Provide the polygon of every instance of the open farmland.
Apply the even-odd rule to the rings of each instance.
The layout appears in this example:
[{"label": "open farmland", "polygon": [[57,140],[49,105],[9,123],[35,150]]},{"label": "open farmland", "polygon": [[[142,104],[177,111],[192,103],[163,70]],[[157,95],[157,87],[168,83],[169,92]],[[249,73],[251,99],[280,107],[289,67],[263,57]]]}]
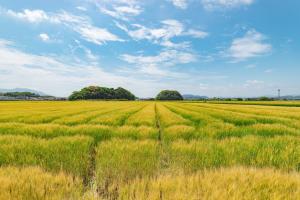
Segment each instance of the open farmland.
[{"label": "open farmland", "polygon": [[300,199],[300,111],[299,102],[285,103],[265,102],[260,105],[254,105],[250,102],[245,105],[195,102],[155,102],[80,101],[76,102],[0,102],[0,199],[136,199],[140,200],[153,199],[194,199]]}]

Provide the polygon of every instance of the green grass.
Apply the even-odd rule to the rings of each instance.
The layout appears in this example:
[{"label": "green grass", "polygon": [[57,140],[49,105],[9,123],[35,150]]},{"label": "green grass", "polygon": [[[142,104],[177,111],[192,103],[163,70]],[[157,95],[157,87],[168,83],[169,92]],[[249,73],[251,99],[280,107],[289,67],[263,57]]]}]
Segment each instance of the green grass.
[{"label": "green grass", "polygon": [[76,137],[59,137],[50,140],[38,139],[26,136],[0,136],[0,166],[39,166],[50,171],[57,172],[61,171],[85,178],[88,178],[91,161],[91,153],[93,145],[93,139],[89,137],[84,137],[80,136]]},{"label": "green grass", "polygon": [[107,196],[113,197],[118,194],[115,193],[121,183],[127,183],[131,180],[138,178],[142,178],[149,177],[154,175],[158,172],[160,165],[160,148],[157,142],[153,141],[143,141],[121,140],[112,140],[112,141],[100,143],[96,150],[96,166],[95,170],[98,187],[102,195]]},{"label": "green grass", "polygon": [[299,138],[285,136],[272,138],[267,139],[263,137],[252,137],[245,137],[241,139],[237,138],[234,139],[216,140],[211,139],[188,142],[180,141],[175,142],[169,145],[170,162],[171,168],[178,168],[183,169],[188,172],[196,171],[200,169],[204,169],[224,167],[242,166],[255,167],[270,167],[288,171],[300,171],[300,142]]}]

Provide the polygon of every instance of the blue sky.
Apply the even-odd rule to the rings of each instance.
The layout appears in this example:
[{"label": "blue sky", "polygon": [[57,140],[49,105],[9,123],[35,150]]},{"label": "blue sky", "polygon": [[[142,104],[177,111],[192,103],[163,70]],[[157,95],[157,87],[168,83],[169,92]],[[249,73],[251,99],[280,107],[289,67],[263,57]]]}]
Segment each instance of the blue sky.
[{"label": "blue sky", "polygon": [[73,91],[89,85],[99,85],[109,87],[121,86],[129,89],[139,97],[150,97],[156,95],[161,89],[175,89],[185,94],[194,94],[212,96],[251,96],[274,95],[279,87],[283,94],[300,94],[299,64],[300,54],[299,26],[300,14],[300,1],[290,0],[283,1],[275,0],[87,0],[58,0],[49,1],[27,0],[20,1],[12,0],[0,0],[0,88],[13,88],[18,87],[36,89],[52,95],[67,96]]}]

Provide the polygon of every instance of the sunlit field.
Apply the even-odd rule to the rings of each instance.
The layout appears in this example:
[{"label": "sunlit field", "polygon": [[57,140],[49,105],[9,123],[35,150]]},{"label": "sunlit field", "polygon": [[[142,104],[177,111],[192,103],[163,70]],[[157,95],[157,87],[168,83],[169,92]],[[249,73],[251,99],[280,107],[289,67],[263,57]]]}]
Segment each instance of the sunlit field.
[{"label": "sunlit field", "polygon": [[164,102],[86,101],[77,102],[0,102],[0,199],[99,199],[104,200],[117,199],[158,200],[235,199],[258,200],[273,199],[300,199],[300,102]]}]

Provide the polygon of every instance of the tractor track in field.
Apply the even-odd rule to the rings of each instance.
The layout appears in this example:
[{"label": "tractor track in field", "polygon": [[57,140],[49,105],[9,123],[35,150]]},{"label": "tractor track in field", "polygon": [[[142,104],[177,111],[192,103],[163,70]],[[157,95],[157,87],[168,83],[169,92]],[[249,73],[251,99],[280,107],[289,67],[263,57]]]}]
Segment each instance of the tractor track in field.
[{"label": "tractor track in field", "polygon": [[[185,119],[189,121],[191,124],[192,122],[192,125],[198,128],[198,127],[203,126],[204,122],[201,120],[196,120],[189,116],[185,114],[181,113],[177,111],[172,107],[168,105],[165,105],[166,108],[173,113],[180,116]],[[177,108],[182,109],[184,108],[177,107]]]},{"label": "tractor track in field", "polygon": [[128,118],[144,109],[146,106],[147,105],[143,106],[140,108],[139,108],[136,110],[129,112],[123,116],[121,120],[120,121],[119,127],[120,126],[124,126],[126,123],[128,119]]},{"label": "tractor track in field", "polygon": [[157,109],[157,105],[155,102],[155,125],[158,130],[158,138],[159,142],[162,142],[162,127],[161,127],[159,114]]}]

